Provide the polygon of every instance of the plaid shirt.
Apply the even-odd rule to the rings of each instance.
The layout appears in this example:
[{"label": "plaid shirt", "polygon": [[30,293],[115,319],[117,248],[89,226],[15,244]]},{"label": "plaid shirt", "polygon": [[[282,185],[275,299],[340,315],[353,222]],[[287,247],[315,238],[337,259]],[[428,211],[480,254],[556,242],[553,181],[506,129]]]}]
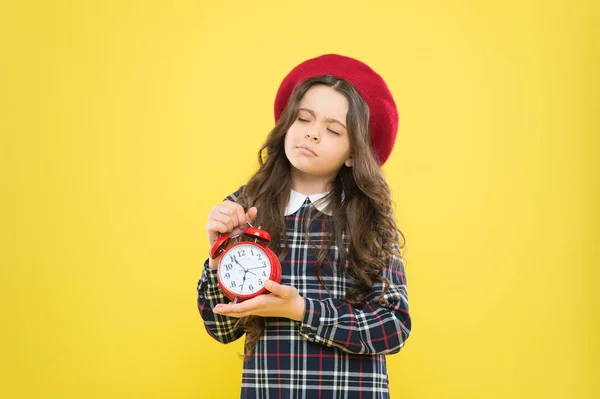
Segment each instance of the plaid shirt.
[{"label": "plaid shirt", "polygon": [[[289,252],[282,264],[281,284],[295,286],[305,301],[305,314],[301,322],[279,317],[264,318],[265,330],[256,345],[255,355],[244,363],[241,392],[241,398],[252,399],[283,398],[345,398],[389,398],[388,381],[385,355],[399,352],[410,334],[411,322],[408,306],[406,280],[402,260],[398,257],[381,273],[393,283],[385,296],[389,304],[382,307],[375,302],[384,288],[380,282],[375,283],[367,302],[362,309],[355,308],[342,300],[353,281],[338,269],[338,248],[334,243],[328,254],[335,268],[323,265],[321,273],[330,293],[319,282],[315,274],[316,252],[304,238],[307,212],[313,205],[307,197],[300,209],[286,216]],[[223,343],[235,342],[245,331],[234,328],[236,318],[214,314],[211,309],[218,304],[230,302],[219,289],[215,270],[209,270],[207,260],[197,287],[199,311],[208,332],[213,338]],[[309,228],[311,240],[319,246],[331,227],[332,217],[319,212]],[[226,198],[234,202],[243,188]]]}]

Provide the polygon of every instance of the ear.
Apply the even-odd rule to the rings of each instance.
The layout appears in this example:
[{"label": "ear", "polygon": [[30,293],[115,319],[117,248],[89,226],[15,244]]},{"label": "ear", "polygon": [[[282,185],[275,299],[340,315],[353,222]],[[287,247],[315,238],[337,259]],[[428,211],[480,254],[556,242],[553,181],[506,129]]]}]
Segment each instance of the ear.
[{"label": "ear", "polygon": [[350,167],[352,167],[353,162],[352,157],[350,157],[344,162],[345,166]]}]

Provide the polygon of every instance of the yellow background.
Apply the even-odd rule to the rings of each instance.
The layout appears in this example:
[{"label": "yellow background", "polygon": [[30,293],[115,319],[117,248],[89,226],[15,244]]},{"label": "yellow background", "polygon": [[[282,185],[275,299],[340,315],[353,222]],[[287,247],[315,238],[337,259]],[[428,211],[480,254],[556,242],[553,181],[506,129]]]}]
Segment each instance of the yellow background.
[{"label": "yellow background", "polygon": [[599,86],[598,8],[593,1],[305,1],[300,2],[190,1],[1,2],[0,9],[0,177],[2,205],[1,282],[2,307],[1,396],[7,398],[235,398],[239,395],[242,341],[226,346],[209,339],[196,307],[196,285],[208,247],[204,228],[210,207],[243,183],[257,167],[256,152],[273,125],[272,104],[279,82],[292,67],[307,58],[333,51],[362,59],[384,76],[395,96],[401,118],[396,148],[384,169],[393,191],[398,222],[407,239],[409,296],[414,330],[402,352],[388,358],[392,398],[598,398],[599,352],[598,294],[594,292],[599,276],[598,182]]}]

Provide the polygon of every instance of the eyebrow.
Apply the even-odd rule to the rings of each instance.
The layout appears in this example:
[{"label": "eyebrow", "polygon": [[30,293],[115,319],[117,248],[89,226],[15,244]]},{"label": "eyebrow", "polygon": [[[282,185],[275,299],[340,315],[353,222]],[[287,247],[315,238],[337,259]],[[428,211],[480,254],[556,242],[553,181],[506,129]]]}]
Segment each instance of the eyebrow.
[{"label": "eyebrow", "polygon": [[[343,127],[347,130],[346,126],[343,123],[336,119],[332,118],[328,118],[325,120],[329,122],[333,122],[337,123]],[[313,117],[316,117],[316,113],[312,110],[307,108],[299,108],[299,111],[302,110],[309,112]]]}]

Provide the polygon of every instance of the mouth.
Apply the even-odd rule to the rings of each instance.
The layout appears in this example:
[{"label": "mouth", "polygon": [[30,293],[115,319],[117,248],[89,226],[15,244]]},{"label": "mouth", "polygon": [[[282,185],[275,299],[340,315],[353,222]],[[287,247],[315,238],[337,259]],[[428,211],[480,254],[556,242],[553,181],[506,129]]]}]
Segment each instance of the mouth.
[{"label": "mouth", "polygon": [[312,149],[307,146],[303,145],[302,145],[295,147],[298,149],[302,152],[309,153],[315,156],[318,156]]}]

